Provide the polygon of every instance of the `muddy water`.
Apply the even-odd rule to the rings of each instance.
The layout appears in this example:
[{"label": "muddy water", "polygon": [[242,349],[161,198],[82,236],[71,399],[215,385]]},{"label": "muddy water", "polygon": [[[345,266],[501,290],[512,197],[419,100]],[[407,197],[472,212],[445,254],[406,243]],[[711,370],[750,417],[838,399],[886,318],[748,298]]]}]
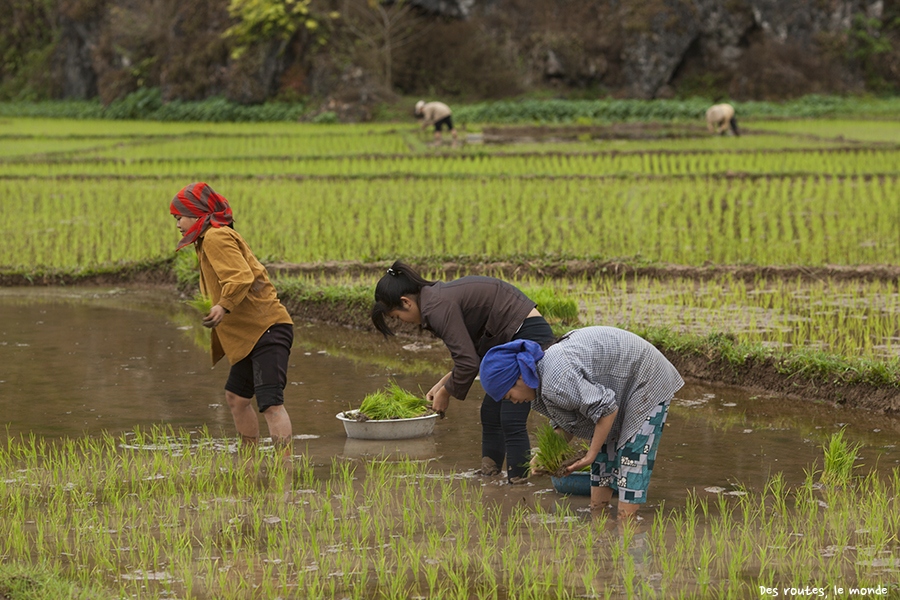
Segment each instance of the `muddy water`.
[{"label": "muddy water", "polygon": [[[235,432],[222,390],[227,374],[227,362],[210,369],[208,354],[197,345],[199,314],[182,304],[171,291],[124,289],[28,289],[0,288],[0,403],[4,408],[5,435],[33,434],[49,438],[106,432],[118,434],[160,423],[195,430],[205,426],[213,435],[230,436]],[[900,430],[900,420],[863,412],[763,396],[739,389],[690,383],[677,394],[661,444],[650,493],[652,507],[663,501],[669,506],[682,504],[688,491],[745,486],[760,490],[770,473],[783,472],[789,485],[800,482],[815,460],[822,467],[822,442],[845,425],[849,441],[863,443],[861,464],[887,472],[900,464],[900,451],[894,443]],[[335,413],[357,407],[362,397],[393,379],[405,388],[426,390],[452,366],[440,341],[382,340],[379,335],[342,328],[298,324],[288,375],[286,405],[293,421],[296,451],[310,455],[318,464],[329,465],[333,457],[352,458],[397,454],[432,460],[436,468],[470,477],[480,462],[480,386],[476,383],[467,401],[452,403],[448,418],[438,422],[431,437],[387,443],[348,439]],[[515,499],[549,488],[549,478],[537,478],[527,486],[487,485],[487,494]],[[572,505],[586,505],[585,498],[570,498]],[[544,418],[532,415],[532,431]]]}]

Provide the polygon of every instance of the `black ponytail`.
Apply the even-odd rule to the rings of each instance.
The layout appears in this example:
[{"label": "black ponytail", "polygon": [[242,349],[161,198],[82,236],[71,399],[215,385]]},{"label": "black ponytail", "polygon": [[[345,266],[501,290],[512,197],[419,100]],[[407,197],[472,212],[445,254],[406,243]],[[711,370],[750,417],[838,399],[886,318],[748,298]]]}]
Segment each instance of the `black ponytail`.
[{"label": "black ponytail", "polygon": [[403,308],[401,297],[418,297],[422,288],[433,285],[437,281],[430,281],[423,278],[413,269],[404,263],[397,261],[391,265],[386,274],[377,282],[375,290],[375,303],[372,309],[371,316],[372,321],[376,328],[386,337],[395,335],[384,319],[388,312]]}]

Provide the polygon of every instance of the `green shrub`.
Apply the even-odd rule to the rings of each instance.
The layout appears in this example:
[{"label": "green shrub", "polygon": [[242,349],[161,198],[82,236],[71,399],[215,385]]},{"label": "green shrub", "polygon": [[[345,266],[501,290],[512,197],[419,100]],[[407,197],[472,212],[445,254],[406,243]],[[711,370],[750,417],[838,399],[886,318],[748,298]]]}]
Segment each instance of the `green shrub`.
[{"label": "green shrub", "polygon": [[[143,88],[104,107],[98,100],[82,101],[0,102],[0,116],[101,119],[141,119],[161,121],[254,122],[296,121],[306,112],[307,106],[302,102],[268,102],[256,105],[243,105],[218,96],[199,101],[174,100],[164,103],[158,88]],[[454,120],[460,123],[487,123],[502,124],[525,123],[575,123],[580,124],[637,121],[641,122],[702,120],[712,100],[697,97],[681,100],[602,99],[592,100],[507,100],[454,106]],[[850,97],[810,95],[782,103],[763,101],[733,102],[739,118],[805,118],[845,116],[895,116],[900,113],[900,98]],[[330,110],[311,119],[317,123],[336,123],[338,118]],[[382,111],[386,116],[397,118],[389,111]]]},{"label": "green shrub", "polygon": [[19,102],[0,103],[0,116],[11,117],[77,118],[90,119],[130,119],[175,122],[263,122],[296,121],[307,111],[304,103],[271,102],[255,105],[244,105],[218,96],[199,101],[174,100],[164,104],[159,88],[142,88],[123,98],[117,99],[105,108],[97,101],[51,101],[31,103]]},{"label": "green shrub", "polygon": [[338,117],[336,113],[332,111],[327,111],[319,114],[312,118],[311,122],[315,124],[336,124],[340,122]]}]

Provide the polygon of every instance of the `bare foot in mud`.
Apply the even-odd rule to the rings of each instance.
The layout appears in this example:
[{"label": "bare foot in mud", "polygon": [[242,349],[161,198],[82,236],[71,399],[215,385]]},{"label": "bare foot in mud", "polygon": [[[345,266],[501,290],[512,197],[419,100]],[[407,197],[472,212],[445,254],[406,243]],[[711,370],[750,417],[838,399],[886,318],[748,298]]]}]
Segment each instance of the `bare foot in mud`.
[{"label": "bare foot in mud", "polygon": [[509,483],[512,485],[521,485],[528,484],[528,478],[526,477],[513,477],[509,479]]},{"label": "bare foot in mud", "polygon": [[481,469],[477,470],[476,469],[476,473],[486,476],[493,476],[498,475],[501,471],[498,465],[491,458],[487,457],[482,457],[482,465]]}]

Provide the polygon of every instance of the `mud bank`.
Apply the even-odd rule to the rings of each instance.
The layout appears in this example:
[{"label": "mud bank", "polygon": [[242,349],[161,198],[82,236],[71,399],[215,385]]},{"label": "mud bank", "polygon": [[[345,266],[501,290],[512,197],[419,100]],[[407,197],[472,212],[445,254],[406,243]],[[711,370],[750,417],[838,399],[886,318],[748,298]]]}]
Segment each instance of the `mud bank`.
[{"label": "mud bank", "polygon": [[[832,265],[811,267],[799,265],[764,266],[715,264],[692,266],[663,263],[642,264],[623,260],[581,260],[525,259],[483,262],[478,260],[442,261],[408,259],[410,264],[441,279],[450,279],[466,275],[488,275],[510,279],[525,277],[540,277],[552,279],[589,279],[614,276],[662,279],[680,278],[707,281],[725,277],[751,282],[760,279],[799,279],[803,281],[818,281],[828,279],[839,281],[900,281],[900,265],[860,265],[854,266]],[[168,259],[146,264],[124,266],[99,272],[64,272],[58,271],[0,272],[0,286],[155,284],[174,285],[178,282],[171,269],[172,261]],[[392,261],[374,262],[348,261],[325,261],[314,263],[295,263],[279,262],[266,264],[272,278],[302,275],[361,277],[381,277]]]},{"label": "mud bank", "polygon": [[[466,275],[488,275],[510,279],[525,277],[541,277],[555,279],[578,279],[617,276],[662,279],[679,278],[703,281],[718,279],[724,276],[751,282],[760,279],[799,279],[805,281],[835,280],[880,281],[897,281],[900,276],[900,267],[893,265],[866,265],[850,266],[834,265],[815,267],[795,265],[775,266],[729,265],[712,264],[700,266],[692,266],[658,263],[643,265],[632,262],[577,259],[557,261],[537,259],[525,259],[513,261],[476,262],[418,262],[410,260],[411,264],[441,279],[450,279]],[[275,263],[268,265],[270,273],[277,276],[316,274],[332,276],[381,276],[390,265],[390,261],[380,262],[333,261],[307,264]]]}]

